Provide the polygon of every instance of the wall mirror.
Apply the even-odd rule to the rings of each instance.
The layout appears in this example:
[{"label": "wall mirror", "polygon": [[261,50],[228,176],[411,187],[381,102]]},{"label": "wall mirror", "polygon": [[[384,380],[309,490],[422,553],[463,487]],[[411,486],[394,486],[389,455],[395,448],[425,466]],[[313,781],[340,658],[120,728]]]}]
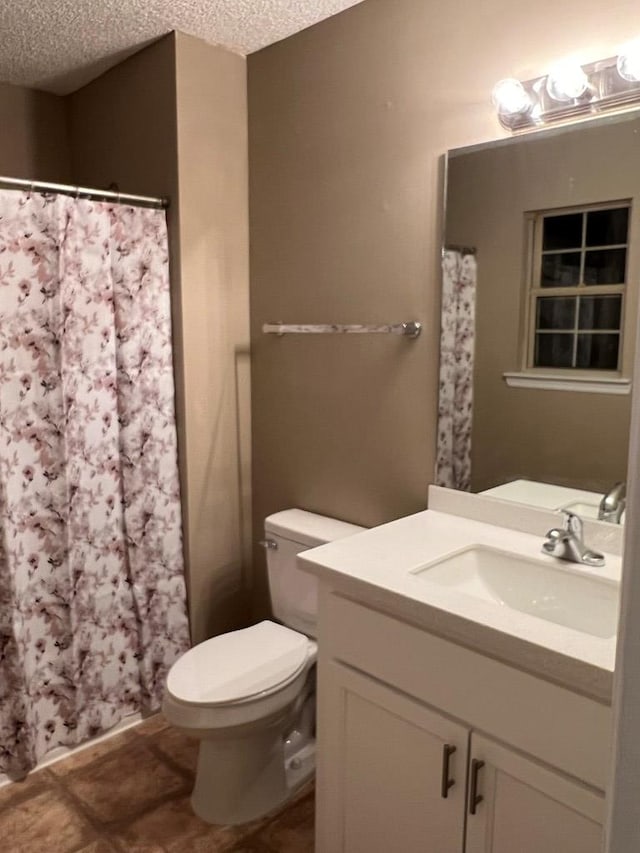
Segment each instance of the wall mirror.
[{"label": "wall mirror", "polygon": [[[466,481],[440,483],[554,509],[567,508],[596,519],[602,497],[626,477],[632,375],[636,330],[638,277],[640,270],[640,114],[627,114],[448,152],[444,256],[474,278],[475,318],[470,327],[471,343],[466,345],[473,395],[466,440],[470,431]],[[441,381],[439,442],[448,427],[444,425]],[[621,521],[621,511],[611,511],[605,520]],[[455,321],[445,316],[446,272],[442,327]]]}]

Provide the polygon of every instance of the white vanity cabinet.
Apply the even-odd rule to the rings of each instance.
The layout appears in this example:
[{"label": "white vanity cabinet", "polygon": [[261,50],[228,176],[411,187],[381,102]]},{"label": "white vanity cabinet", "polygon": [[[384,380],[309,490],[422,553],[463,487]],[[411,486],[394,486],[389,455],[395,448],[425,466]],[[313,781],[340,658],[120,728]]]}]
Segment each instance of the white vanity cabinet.
[{"label": "white vanity cabinet", "polygon": [[602,844],[603,794],[609,743],[610,708],[436,636],[422,629],[348,599],[327,589],[321,589],[318,730],[317,818],[316,853],[528,853],[599,853]]},{"label": "white vanity cabinet", "polygon": [[427,851],[462,851],[464,838],[464,796],[467,761],[468,735],[466,728],[373,680],[333,662],[321,688],[325,690],[324,713],[330,716],[327,725],[331,734],[321,745],[329,751],[324,762],[325,796],[317,821],[319,842],[316,848],[320,853],[380,853],[401,852],[397,842],[402,838],[402,853],[423,853]]},{"label": "white vanity cabinet", "polygon": [[471,736],[469,789],[467,801],[466,853],[573,853],[600,853],[602,846],[602,831],[604,804],[603,795],[527,758],[512,750],[473,732]]}]

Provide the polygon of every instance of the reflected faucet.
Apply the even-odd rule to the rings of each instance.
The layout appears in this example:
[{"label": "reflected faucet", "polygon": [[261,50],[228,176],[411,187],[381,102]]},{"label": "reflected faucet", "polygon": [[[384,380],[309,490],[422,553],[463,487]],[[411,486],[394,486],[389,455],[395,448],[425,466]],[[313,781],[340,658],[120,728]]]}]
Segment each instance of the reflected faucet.
[{"label": "reflected faucet", "polygon": [[605,565],[604,555],[586,547],[583,540],[583,523],[579,516],[566,510],[562,510],[566,517],[564,529],[554,528],[548,531],[546,540],[543,544],[542,549],[544,553],[565,560],[595,567],[601,567]]},{"label": "reflected faucet", "polygon": [[600,503],[598,513],[598,519],[615,523],[620,524],[622,515],[625,509],[626,503],[626,484],[623,482],[617,482],[603,497]]}]

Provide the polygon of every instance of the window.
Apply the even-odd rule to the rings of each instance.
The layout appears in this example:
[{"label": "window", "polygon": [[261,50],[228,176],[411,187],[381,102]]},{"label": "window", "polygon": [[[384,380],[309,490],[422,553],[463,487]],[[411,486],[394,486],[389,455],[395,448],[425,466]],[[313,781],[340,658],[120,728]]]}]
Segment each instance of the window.
[{"label": "window", "polygon": [[625,201],[586,208],[538,213],[532,219],[533,234],[527,363],[527,368],[619,372],[621,368],[629,237],[630,205]]}]

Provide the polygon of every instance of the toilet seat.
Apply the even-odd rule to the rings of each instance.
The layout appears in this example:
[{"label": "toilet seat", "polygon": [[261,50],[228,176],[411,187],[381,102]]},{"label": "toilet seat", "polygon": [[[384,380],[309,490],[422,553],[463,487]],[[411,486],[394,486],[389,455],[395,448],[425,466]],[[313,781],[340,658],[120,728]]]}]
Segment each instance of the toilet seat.
[{"label": "toilet seat", "polygon": [[167,690],[177,700],[188,705],[212,707],[246,702],[257,696],[263,696],[281,689],[296,678],[305,667],[310,657],[315,656],[316,644],[303,634],[279,624],[266,620],[259,624],[210,639],[193,647],[172,666],[167,677]]}]

